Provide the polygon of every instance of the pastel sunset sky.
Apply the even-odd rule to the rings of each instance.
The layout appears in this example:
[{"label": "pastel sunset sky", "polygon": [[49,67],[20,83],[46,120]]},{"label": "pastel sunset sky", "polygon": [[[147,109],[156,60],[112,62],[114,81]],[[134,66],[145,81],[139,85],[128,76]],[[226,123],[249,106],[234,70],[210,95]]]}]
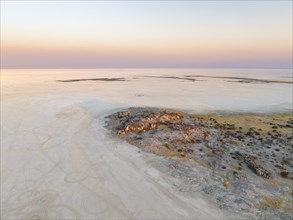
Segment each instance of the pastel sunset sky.
[{"label": "pastel sunset sky", "polygon": [[99,1],[1,1],[1,68],[110,68],[171,67],[180,68],[203,67],[262,68],[292,68],[292,1],[148,1],[111,1],[107,2]]}]

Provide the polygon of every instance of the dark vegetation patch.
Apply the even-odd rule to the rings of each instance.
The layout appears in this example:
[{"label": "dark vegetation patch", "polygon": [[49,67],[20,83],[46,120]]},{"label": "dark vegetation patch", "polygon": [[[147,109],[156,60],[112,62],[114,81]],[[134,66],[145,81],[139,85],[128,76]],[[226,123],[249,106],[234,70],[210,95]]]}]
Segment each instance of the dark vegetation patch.
[{"label": "dark vegetation patch", "polygon": [[86,79],[78,79],[62,80],[57,80],[55,81],[62,82],[66,82],[64,83],[70,82],[74,82],[89,81],[126,81],[126,79],[124,78],[90,78]]},{"label": "dark vegetation patch", "polygon": [[238,77],[230,77],[214,76],[196,75],[185,75],[185,77],[190,78],[211,78],[226,79],[230,79],[235,80],[237,81],[232,81],[228,80],[227,82],[232,82],[247,83],[251,83],[255,82],[262,83],[282,83],[293,84],[293,82],[291,79],[290,81],[288,80],[285,81],[281,80],[274,80],[258,79],[254,78]]},{"label": "dark vegetation patch", "polygon": [[199,81],[200,80],[185,77],[181,77],[169,76],[145,76],[143,77],[151,78],[155,78],[170,79],[185,80],[195,82],[195,81]]}]

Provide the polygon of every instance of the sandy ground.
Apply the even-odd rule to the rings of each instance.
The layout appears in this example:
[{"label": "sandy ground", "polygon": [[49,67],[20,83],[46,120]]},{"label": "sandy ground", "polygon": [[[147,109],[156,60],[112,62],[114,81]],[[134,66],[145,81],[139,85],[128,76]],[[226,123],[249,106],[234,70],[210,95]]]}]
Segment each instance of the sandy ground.
[{"label": "sandy ground", "polygon": [[[229,216],[201,195],[190,196],[176,190],[155,165],[156,156],[144,153],[124,142],[111,138],[109,131],[104,128],[104,117],[120,109],[131,106],[149,106],[187,109],[192,112],[220,110],[264,112],[277,111],[287,111],[292,105],[292,85],[268,84],[242,84],[225,82],[221,79],[212,79],[208,81],[194,82],[165,79],[143,78],[143,75],[151,75],[155,72],[131,72],[127,74],[120,70],[97,71],[89,70],[85,71],[56,70],[52,71],[34,70],[1,70],[1,219],[82,219],[115,218],[123,219],[143,218],[156,219],[160,218],[173,219],[184,218],[201,219],[214,218],[223,219]],[[90,77],[126,77],[128,81],[118,82],[91,81],[71,83],[55,82],[59,80]]]}]

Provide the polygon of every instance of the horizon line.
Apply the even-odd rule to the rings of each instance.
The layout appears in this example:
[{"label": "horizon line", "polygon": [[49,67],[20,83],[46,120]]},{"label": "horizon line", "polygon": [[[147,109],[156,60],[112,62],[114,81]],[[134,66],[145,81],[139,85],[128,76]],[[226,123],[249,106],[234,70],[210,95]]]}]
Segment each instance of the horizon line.
[{"label": "horizon line", "polygon": [[292,67],[22,67],[24,68],[18,67],[0,67],[0,70],[19,69],[43,69],[53,69],[51,70],[58,69],[285,69],[292,70],[293,68],[293,64]]}]

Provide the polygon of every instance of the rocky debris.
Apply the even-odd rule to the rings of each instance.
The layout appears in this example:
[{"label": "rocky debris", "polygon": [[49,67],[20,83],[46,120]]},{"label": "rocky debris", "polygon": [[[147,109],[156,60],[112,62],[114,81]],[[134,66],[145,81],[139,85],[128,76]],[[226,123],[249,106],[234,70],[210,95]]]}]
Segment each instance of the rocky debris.
[{"label": "rocky debris", "polygon": [[250,169],[256,173],[258,175],[268,179],[272,178],[272,174],[261,166],[262,165],[259,165],[256,159],[256,157],[250,155],[242,154],[239,152],[235,152],[235,155],[238,156],[239,159],[244,161]]},{"label": "rocky debris", "polygon": [[113,116],[119,119],[123,117],[127,117],[127,120],[121,120],[121,129],[116,133],[119,135],[126,134],[130,132],[140,133],[143,132],[153,129],[157,129],[159,124],[160,125],[168,125],[172,124],[181,125],[183,124],[182,120],[183,116],[175,113],[168,113],[167,111],[163,111],[156,114],[153,113],[148,111],[142,112],[142,113],[138,115],[134,115],[127,111],[125,112],[119,112],[116,117],[116,115]]},{"label": "rocky debris", "polygon": [[[191,115],[176,111],[151,108],[131,108],[126,111],[118,112],[108,117],[108,127],[112,130],[114,135],[125,140],[131,144],[143,149],[143,151],[163,156],[169,160],[171,165],[166,168],[170,170],[170,176],[183,181],[181,185],[177,183],[179,191],[201,191],[210,195],[222,208],[241,213],[250,213],[261,218],[261,214],[265,213],[269,216],[285,219],[293,212],[293,205],[292,190],[282,191],[283,187],[292,189],[292,173],[293,163],[291,159],[293,155],[292,144],[292,129],[286,125],[291,125],[293,120],[281,115],[273,117],[266,116],[234,115],[225,116],[211,115]],[[266,209],[273,203],[274,199],[282,201],[275,210]],[[270,203],[261,198],[271,198]],[[201,169],[201,173],[194,171]]]}]

